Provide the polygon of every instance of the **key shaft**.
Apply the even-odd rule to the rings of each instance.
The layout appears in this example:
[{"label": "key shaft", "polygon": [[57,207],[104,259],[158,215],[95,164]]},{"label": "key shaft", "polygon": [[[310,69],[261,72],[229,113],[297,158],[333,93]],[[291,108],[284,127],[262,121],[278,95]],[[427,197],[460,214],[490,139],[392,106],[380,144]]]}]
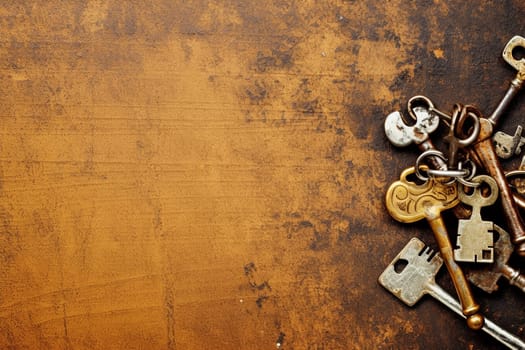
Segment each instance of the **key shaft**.
[{"label": "key shaft", "polygon": [[[525,342],[516,336],[499,326],[489,319],[485,317],[483,326],[481,330],[492,336],[495,339],[506,346],[510,349],[525,349]],[[462,311],[461,306],[455,299],[436,283],[428,283],[428,294],[433,297],[452,311],[461,317],[466,318]]]}]

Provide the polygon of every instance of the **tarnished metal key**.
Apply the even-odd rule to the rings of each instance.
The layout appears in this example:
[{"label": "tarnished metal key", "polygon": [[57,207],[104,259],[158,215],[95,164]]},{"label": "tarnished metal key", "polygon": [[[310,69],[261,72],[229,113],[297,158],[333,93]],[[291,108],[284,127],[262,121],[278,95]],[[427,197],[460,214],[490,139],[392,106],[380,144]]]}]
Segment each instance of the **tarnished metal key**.
[{"label": "tarnished metal key", "polygon": [[525,79],[525,58],[517,59],[514,56],[514,51],[519,48],[524,49],[525,47],[525,38],[519,36],[515,36],[509,40],[504,49],[502,55],[503,59],[517,71],[516,77],[512,80],[506,93],[494,111],[488,119],[493,125],[496,125],[499,119],[506,110],[515,96],[523,87]]},{"label": "tarnished metal key", "polygon": [[525,144],[525,137],[522,136],[523,129],[521,125],[518,125],[514,134],[515,135],[509,135],[501,131],[496,132],[492,138],[494,145],[496,153],[500,158],[504,159],[508,159],[515,155],[520,155],[522,148]]},{"label": "tarnished metal key", "polygon": [[[458,315],[465,317],[462,313],[459,303],[435,282],[435,277],[442,265],[443,261],[438,254],[434,255],[430,249],[420,240],[413,237],[389,265],[379,277],[378,282],[408,306],[412,306],[426,294],[430,295],[436,299]],[[525,349],[525,342],[497,325],[489,319],[485,318],[484,326],[481,329],[493,337],[498,341],[511,349]]]},{"label": "tarnished metal key", "polygon": [[[385,133],[390,142],[397,147],[405,147],[415,143],[422,152],[436,149],[433,144],[429,136],[433,132],[439,127],[439,115],[429,112],[429,108],[421,106],[412,106],[416,101],[423,101],[429,107],[433,107],[432,102],[427,98],[423,96],[415,96],[409,100],[408,105],[409,112],[415,119],[414,125],[408,125],[403,119],[401,112],[397,111],[390,113],[385,120],[384,127]],[[435,157],[430,157],[431,164],[433,168],[442,170],[446,169],[446,164],[441,158]]]},{"label": "tarnished metal key", "polygon": [[518,255],[525,256],[525,226],[518,211],[514,198],[498,158],[495,151],[491,136],[493,132],[494,125],[489,119],[480,117],[480,132],[477,140],[469,150],[471,156],[478,164],[482,164],[488,174],[496,180],[500,191],[501,203],[506,222],[512,236],[513,242]]},{"label": "tarnished metal key", "polygon": [[472,213],[470,218],[466,220],[465,219],[459,220],[457,235],[457,244],[458,248],[454,250],[454,260],[463,262],[492,263],[494,260],[494,250],[493,245],[494,241],[493,232],[493,223],[490,221],[484,221],[481,217],[481,208],[492,205],[498,197],[498,186],[494,179],[486,175],[478,175],[470,181],[481,184],[485,183],[490,187],[490,193],[486,196],[483,195],[481,186],[472,189],[472,193],[468,194],[463,190],[463,186],[458,186],[458,197],[461,202],[472,207]]},{"label": "tarnished metal key", "polygon": [[451,208],[459,203],[456,184],[445,184],[430,178],[424,183],[420,185],[407,179],[415,173],[415,168],[411,167],[403,171],[399,180],[390,185],[386,194],[386,206],[388,211],[393,218],[401,222],[408,223],[415,222],[425,218],[429,223],[432,229],[439,248],[460,300],[464,314],[467,318],[467,323],[470,329],[480,329],[483,323],[483,317],[479,312],[479,306],[474,299],[467,280],[461,269],[454,260],[452,247],[445,224],[441,216],[441,212]]},{"label": "tarnished metal key", "polygon": [[494,264],[488,266],[482,269],[471,269],[467,274],[468,280],[481,289],[489,293],[491,293],[499,289],[497,283],[500,277],[503,276],[509,281],[509,284],[513,285],[525,292],[525,276],[518,270],[511,267],[507,263],[513,251],[513,247],[508,233],[497,225],[494,225],[494,230],[498,233],[499,237],[494,245],[496,255]]}]

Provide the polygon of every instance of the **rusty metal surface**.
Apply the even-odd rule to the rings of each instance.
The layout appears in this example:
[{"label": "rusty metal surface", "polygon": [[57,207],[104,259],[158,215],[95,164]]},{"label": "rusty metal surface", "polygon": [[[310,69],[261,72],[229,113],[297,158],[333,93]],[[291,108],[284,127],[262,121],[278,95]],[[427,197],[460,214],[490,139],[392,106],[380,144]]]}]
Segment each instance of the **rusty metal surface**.
[{"label": "rusty metal surface", "polygon": [[[330,1],[306,2],[256,1],[157,1],[146,3],[110,0],[14,2],[0,4],[0,91],[2,111],[0,134],[0,349],[364,349],[498,349],[499,345],[486,335],[469,330],[463,321],[429,298],[423,298],[414,309],[408,308],[379,286],[376,279],[409,238],[416,235],[436,247],[427,224],[397,224],[386,212],[383,200],[387,188],[417,157],[417,150],[391,147],[382,129],[385,117],[415,94],[429,95],[441,110],[449,110],[455,102],[476,104],[485,115],[494,109],[515,73],[500,57],[504,44],[522,29],[525,6],[520,0],[476,3],[453,1]],[[500,290],[492,295],[473,290],[484,315],[524,339],[525,311],[522,292],[501,282]],[[521,94],[499,122],[500,129],[510,134],[523,118],[525,103]],[[452,294],[451,278],[441,272],[437,281]],[[504,169],[516,169],[520,160],[503,161]],[[523,266],[522,258],[512,257],[509,265]]]}]

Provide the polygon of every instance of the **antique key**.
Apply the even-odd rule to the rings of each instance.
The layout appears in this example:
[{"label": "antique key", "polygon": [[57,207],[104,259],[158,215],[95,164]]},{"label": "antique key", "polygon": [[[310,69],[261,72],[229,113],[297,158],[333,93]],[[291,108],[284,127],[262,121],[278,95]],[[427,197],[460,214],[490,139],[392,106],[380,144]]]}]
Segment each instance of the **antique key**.
[{"label": "antique key", "polygon": [[454,257],[455,261],[485,263],[492,263],[494,258],[493,239],[493,222],[481,220],[481,207],[493,205],[498,197],[498,190],[497,183],[490,176],[484,175],[478,175],[470,181],[477,183],[484,183],[488,185],[490,189],[490,194],[486,197],[482,195],[482,187],[472,188],[472,194],[466,194],[462,186],[458,186],[458,197],[460,201],[472,207],[472,214],[469,220],[459,220],[457,235],[457,245],[459,248],[454,250]]},{"label": "antique key", "polygon": [[493,141],[496,153],[500,158],[504,159],[508,159],[515,155],[519,155],[523,146],[525,145],[525,137],[522,136],[523,129],[521,125],[518,125],[515,132],[512,136],[505,133],[501,131],[496,132],[493,137]]},{"label": "antique key", "polygon": [[517,75],[511,82],[509,87],[506,93],[494,111],[488,119],[492,125],[496,125],[498,121],[510,104],[510,103],[523,86],[525,79],[525,58],[518,59],[520,60],[515,59],[513,53],[518,48],[525,48],[525,38],[518,36],[514,36],[506,45],[502,54],[504,60],[515,69],[517,70]]},{"label": "antique key", "polygon": [[459,203],[456,184],[444,184],[430,177],[425,183],[419,185],[406,179],[411,175],[415,174],[415,168],[411,167],[403,171],[399,180],[390,185],[386,194],[386,207],[391,216],[398,221],[405,223],[411,223],[426,218],[432,229],[448,271],[451,277],[460,300],[464,314],[467,318],[467,325],[472,329],[481,329],[484,317],[479,312],[479,306],[474,299],[468,283],[461,269],[454,260],[452,246],[443,220],[441,216],[441,211],[452,208]]},{"label": "antique key", "polygon": [[[406,124],[400,112],[396,111],[389,114],[385,120],[384,127],[385,133],[390,142],[397,147],[405,147],[415,143],[422,152],[436,149],[428,136],[438,128],[439,124],[439,116],[428,111],[433,105],[429,99],[423,96],[415,96],[408,101],[408,108],[410,115],[414,117],[415,125],[410,125]],[[441,158],[435,157],[429,157],[431,163],[433,168],[442,170],[446,169],[446,164]],[[413,105],[416,101],[424,101],[429,108]]]},{"label": "antique key", "polygon": [[513,250],[513,247],[508,233],[499,226],[494,224],[494,230],[498,233],[499,237],[494,245],[496,255],[494,264],[488,266],[482,269],[473,269],[468,272],[467,275],[468,280],[478,287],[487,292],[491,293],[499,289],[497,283],[500,277],[503,276],[508,280],[510,284],[519,288],[525,293],[525,276],[520,273],[520,271],[513,268],[507,264]]},{"label": "antique key", "polygon": [[[462,312],[459,303],[435,282],[435,277],[444,262],[438,254],[434,255],[430,249],[420,240],[416,238],[412,238],[379,277],[378,282],[408,306],[412,306],[423,297],[424,294],[429,294],[458,315],[465,317]],[[481,329],[509,348],[512,349],[525,349],[525,342],[509,332],[500,327],[490,320],[485,317],[485,321]]]},{"label": "antique key", "polygon": [[517,208],[510,188],[498,158],[495,152],[491,137],[494,126],[489,119],[481,117],[479,112],[480,132],[477,140],[469,150],[471,156],[478,164],[482,164],[487,171],[496,181],[500,191],[501,201],[504,215],[515,245],[516,250],[519,255],[525,256],[525,225],[522,220]]}]

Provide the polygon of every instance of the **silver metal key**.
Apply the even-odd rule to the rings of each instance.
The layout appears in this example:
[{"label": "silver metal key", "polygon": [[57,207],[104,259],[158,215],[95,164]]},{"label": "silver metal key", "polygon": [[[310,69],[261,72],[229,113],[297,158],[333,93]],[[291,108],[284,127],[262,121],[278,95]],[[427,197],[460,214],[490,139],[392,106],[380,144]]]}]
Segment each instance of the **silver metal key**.
[{"label": "silver metal key", "polygon": [[[415,143],[422,152],[436,149],[428,135],[433,132],[438,128],[440,119],[438,115],[429,111],[434,107],[432,102],[426,96],[413,96],[408,103],[409,114],[414,118],[415,125],[408,125],[403,119],[401,112],[395,111],[389,114],[385,120],[384,127],[385,133],[390,142],[397,147],[405,147]],[[440,157],[429,157],[432,168],[442,170],[446,169],[446,164]],[[424,103],[425,107],[412,105],[417,102]]]},{"label": "silver metal key", "polygon": [[525,58],[517,59],[514,56],[514,51],[518,48],[525,48],[525,38],[519,36],[515,36],[509,40],[504,49],[502,55],[504,60],[515,69],[517,70],[517,75],[511,82],[509,87],[506,93],[490,117],[488,118],[492,125],[496,125],[498,121],[510,104],[513,99],[522,88],[525,81]]},{"label": "silver metal key", "polygon": [[[423,295],[428,294],[432,296],[451,310],[464,318],[460,304],[435,282],[435,277],[444,262],[439,255],[432,252],[422,241],[417,238],[412,238],[408,243],[389,265],[379,277],[378,282],[408,306],[413,306]],[[487,318],[485,318],[484,326],[481,329],[493,337],[498,341],[511,349],[525,349],[525,342],[509,332],[505,330]]]},{"label": "silver metal key", "polygon": [[518,125],[514,135],[509,135],[501,131],[496,132],[493,137],[493,141],[495,148],[496,153],[500,158],[504,159],[508,159],[515,155],[520,155],[522,148],[525,144],[525,137],[522,136],[523,129],[521,125]]},{"label": "silver metal key", "polygon": [[481,263],[492,263],[494,260],[494,245],[493,222],[482,220],[480,208],[494,204],[498,197],[499,191],[496,181],[492,177],[485,175],[480,175],[473,178],[472,182],[481,184],[485,183],[490,187],[490,192],[486,197],[482,193],[482,186],[472,188],[472,193],[468,194],[464,191],[463,186],[458,186],[458,197],[461,202],[472,207],[472,213],[470,218],[459,220],[457,235],[457,244],[458,248],[454,250],[454,257],[455,261]]}]

